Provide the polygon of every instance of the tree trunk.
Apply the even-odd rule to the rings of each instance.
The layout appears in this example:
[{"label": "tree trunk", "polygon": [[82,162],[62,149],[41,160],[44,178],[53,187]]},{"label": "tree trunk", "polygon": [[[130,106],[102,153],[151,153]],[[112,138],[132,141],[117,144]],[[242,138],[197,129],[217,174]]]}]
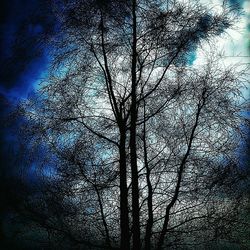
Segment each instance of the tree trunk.
[{"label": "tree trunk", "polygon": [[125,129],[121,130],[120,141],[119,151],[120,157],[120,209],[120,220],[121,236],[120,249],[123,250],[129,250],[130,248],[129,226],[128,207],[128,195],[127,180],[126,159],[126,146],[125,148],[126,140]]},{"label": "tree trunk", "polygon": [[97,186],[95,185],[94,184],[94,188],[97,194],[98,200],[99,205],[102,219],[104,228],[105,230],[105,238],[106,236],[105,242],[107,247],[111,248],[111,242],[110,238],[109,231],[105,216],[103,206],[102,199],[99,191]]},{"label": "tree trunk", "polygon": [[143,139],[144,157],[144,162],[146,170],[146,176],[148,191],[147,203],[148,207],[148,218],[146,227],[145,240],[145,250],[150,250],[151,248],[151,241],[153,222],[153,218],[152,201],[153,191],[150,178],[150,169],[148,163],[147,149],[146,136],[146,130],[145,111],[145,100],[144,102],[144,114],[143,133]]},{"label": "tree trunk", "polygon": [[206,92],[206,88],[202,94],[202,100],[199,101],[195,122],[191,132],[190,138],[188,143],[188,147],[186,152],[181,162],[180,167],[178,171],[177,183],[175,189],[175,191],[170,203],[167,205],[165,215],[163,227],[160,236],[157,247],[157,250],[161,250],[163,246],[166,234],[170,216],[170,211],[171,209],[175,204],[178,198],[179,193],[183,176],[183,174],[186,162],[191,150],[193,139],[194,141],[194,136],[196,128],[197,128],[200,114],[202,108],[205,103],[205,98],[204,96]]},{"label": "tree trunk", "polygon": [[136,32],[136,0],[133,0],[133,33],[132,50],[133,48],[132,57],[132,83],[131,100],[132,98],[131,107],[131,115],[130,138],[130,158],[131,162],[132,182],[132,212],[133,222],[132,226],[133,234],[133,250],[140,250],[141,246],[140,241],[140,226],[139,203],[139,198],[138,177],[137,154],[136,149],[137,151],[136,140],[136,127],[137,115],[136,90],[137,86],[136,77],[136,68],[137,54],[136,49],[137,43]]}]

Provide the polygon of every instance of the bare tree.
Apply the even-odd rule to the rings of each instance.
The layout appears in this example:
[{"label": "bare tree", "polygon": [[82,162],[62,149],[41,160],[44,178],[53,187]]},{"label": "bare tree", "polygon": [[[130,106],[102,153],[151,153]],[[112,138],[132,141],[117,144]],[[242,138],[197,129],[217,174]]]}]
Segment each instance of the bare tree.
[{"label": "bare tree", "polygon": [[[56,36],[51,39],[53,46],[51,67],[48,75],[37,94],[23,105],[24,114],[30,126],[25,128],[27,134],[32,134],[33,138],[32,145],[42,143],[52,154],[56,169],[54,174],[59,179],[52,182],[58,184],[51,197],[61,196],[65,207],[65,198],[69,203],[71,208],[77,207],[72,216],[66,215],[60,218],[60,223],[53,223],[46,226],[65,234],[79,244],[87,244],[91,246],[111,248],[120,245],[120,249],[153,249],[180,248],[226,238],[232,227],[236,227],[239,209],[244,202],[239,202],[238,190],[232,193],[220,190],[233,181],[232,174],[237,172],[237,157],[234,153],[244,135],[239,125],[246,123],[241,113],[246,108],[241,98],[241,88],[246,82],[246,72],[235,65],[224,67],[216,55],[211,53],[202,66],[192,66],[188,61],[190,54],[204,42],[208,42],[231,26],[237,17],[233,9],[224,4],[219,12],[215,12],[195,2],[160,1],[85,1],[80,1],[60,1],[54,4],[54,11],[60,22],[60,27]],[[72,211],[66,206],[63,211]]]}]

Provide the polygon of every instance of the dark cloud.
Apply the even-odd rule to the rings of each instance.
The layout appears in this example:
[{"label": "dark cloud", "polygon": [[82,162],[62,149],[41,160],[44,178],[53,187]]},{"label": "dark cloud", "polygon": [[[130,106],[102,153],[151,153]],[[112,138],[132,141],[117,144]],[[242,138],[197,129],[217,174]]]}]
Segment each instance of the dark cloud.
[{"label": "dark cloud", "polygon": [[[18,145],[17,131],[20,125],[20,119],[13,119],[12,123],[7,122],[14,106],[21,97],[26,97],[28,93],[32,91],[35,83],[46,68],[48,62],[47,53],[49,49],[43,42],[44,37],[52,35],[55,25],[55,20],[50,13],[51,7],[48,0],[2,0],[0,10],[0,47],[1,51],[0,56],[0,166],[0,183],[8,183],[8,178],[19,173],[21,168],[21,163],[17,161],[16,154],[20,152]],[[1,190],[7,190],[2,185]],[[2,193],[0,193],[0,204],[1,198]]]},{"label": "dark cloud", "polygon": [[2,52],[0,58],[0,81],[1,87],[0,91],[4,94],[9,93],[15,90],[15,95],[24,96],[31,89],[35,81],[44,70],[47,63],[46,52],[47,48],[43,46],[42,39],[43,37],[52,33],[55,21],[50,13],[50,7],[48,1],[36,0],[5,0],[2,5],[1,12],[1,24],[0,28],[1,38],[1,50]]}]

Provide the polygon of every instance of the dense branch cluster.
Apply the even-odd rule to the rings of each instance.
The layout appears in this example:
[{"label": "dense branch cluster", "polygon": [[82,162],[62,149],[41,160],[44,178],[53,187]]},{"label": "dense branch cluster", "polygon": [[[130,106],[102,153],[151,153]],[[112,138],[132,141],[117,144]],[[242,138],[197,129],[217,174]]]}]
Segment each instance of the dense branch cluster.
[{"label": "dense branch cluster", "polygon": [[[60,1],[54,5],[54,11],[61,24],[57,34],[51,41],[54,47],[52,64],[47,78],[36,95],[24,104],[23,109],[29,126],[25,128],[26,134],[32,134],[31,145],[42,144],[47,154],[53,155],[49,162],[54,167],[54,176],[44,182],[42,198],[28,201],[26,205],[38,225],[47,229],[48,235],[57,235],[50,244],[58,244],[65,237],[69,243],[88,248],[95,247],[127,249],[182,249],[220,240],[234,239],[232,227],[236,233],[238,226],[239,210],[245,202],[240,192],[236,150],[243,135],[240,126],[245,122],[241,112],[245,108],[241,96],[241,88],[246,82],[245,71],[233,66],[224,67],[219,58],[214,54],[205,59],[203,65],[192,65],[189,60],[191,54],[204,42],[208,42],[232,25],[235,15],[225,4],[218,13],[191,1],[126,1],[77,0],[73,1]],[[234,190],[228,188],[234,183]]]}]

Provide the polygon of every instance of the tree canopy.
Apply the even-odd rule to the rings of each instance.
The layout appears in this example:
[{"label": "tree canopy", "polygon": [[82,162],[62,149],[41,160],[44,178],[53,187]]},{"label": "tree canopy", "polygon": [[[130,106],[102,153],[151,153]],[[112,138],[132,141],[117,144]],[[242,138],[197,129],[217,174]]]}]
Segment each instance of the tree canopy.
[{"label": "tree canopy", "polygon": [[39,148],[42,152],[42,163],[53,166],[53,178],[45,177],[40,194],[25,202],[23,210],[32,215],[37,225],[47,230],[48,239],[56,235],[49,243],[60,246],[60,239],[64,239],[63,247],[72,248],[76,245],[82,249],[104,248],[111,249],[193,249],[197,246],[225,240],[232,242],[237,241],[240,233],[247,225],[242,222],[239,213],[248,202],[242,191],[243,179],[236,151],[245,135],[241,127],[248,123],[242,112],[247,109],[241,91],[247,81],[246,69],[241,66],[223,64],[223,57],[216,54],[216,47],[207,54],[202,65],[195,65],[190,59],[193,53],[205,43],[213,45],[214,38],[221,35],[237,21],[237,15],[233,8],[224,3],[218,11],[194,1],[181,1],[145,0],[117,1],[79,0],[71,1],[61,0],[53,2],[53,11],[59,21],[56,35],[49,39],[52,62],[47,76],[36,94],[22,105],[21,110],[28,124],[23,131],[31,148]]}]

